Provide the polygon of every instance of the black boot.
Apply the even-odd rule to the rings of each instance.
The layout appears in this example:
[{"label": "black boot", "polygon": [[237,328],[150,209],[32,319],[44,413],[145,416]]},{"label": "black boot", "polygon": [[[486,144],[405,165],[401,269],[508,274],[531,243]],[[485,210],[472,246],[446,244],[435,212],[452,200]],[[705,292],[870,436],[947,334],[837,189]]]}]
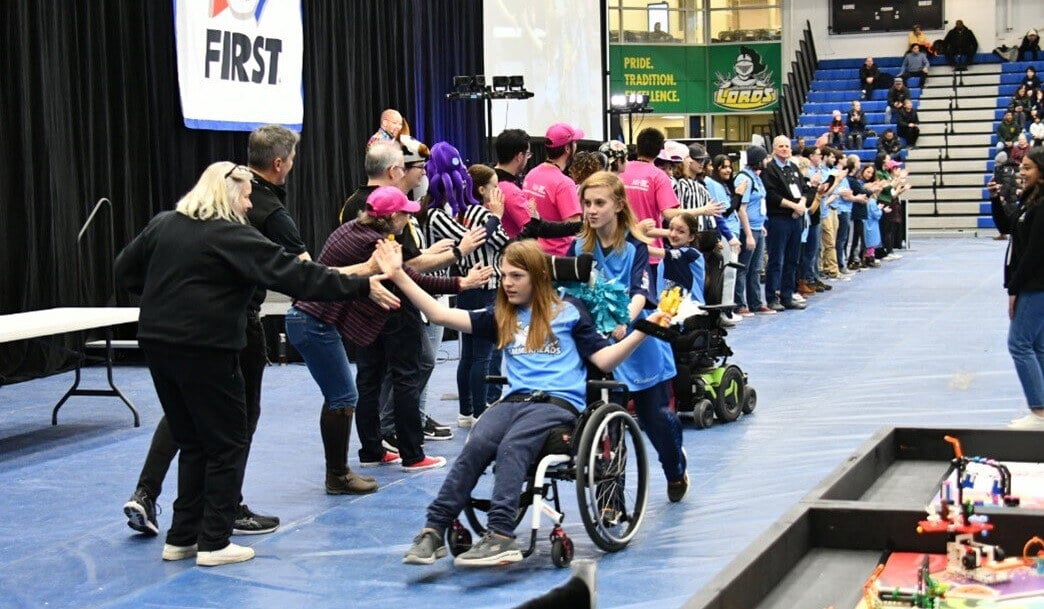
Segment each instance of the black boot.
[{"label": "black boot", "polygon": [[358,475],[350,471],[347,465],[347,450],[354,408],[327,409],[325,403],[320,420],[320,426],[326,462],[326,493],[331,494],[365,494],[377,490],[378,486],[373,477]]}]

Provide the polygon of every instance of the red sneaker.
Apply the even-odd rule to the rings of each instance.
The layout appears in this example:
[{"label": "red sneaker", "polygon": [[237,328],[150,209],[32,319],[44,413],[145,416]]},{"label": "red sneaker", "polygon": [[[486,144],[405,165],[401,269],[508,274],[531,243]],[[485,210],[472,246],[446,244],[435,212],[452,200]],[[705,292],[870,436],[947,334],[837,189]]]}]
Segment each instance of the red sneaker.
[{"label": "red sneaker", "polygon": [[398,453],[390,451],[386,451],[382,458],[376,461],[361,461],[359,466],[366,467],[373,467],[387,465],[392,465],[401,463],[401,459]]},{"label": "red sneaker", "polygon": [[415,472],[444,467],[448,461],[443,457],[435,457],[427,456],[420,461],[410,464],[405,464],[401,465],[401,470],[409,472]]}]

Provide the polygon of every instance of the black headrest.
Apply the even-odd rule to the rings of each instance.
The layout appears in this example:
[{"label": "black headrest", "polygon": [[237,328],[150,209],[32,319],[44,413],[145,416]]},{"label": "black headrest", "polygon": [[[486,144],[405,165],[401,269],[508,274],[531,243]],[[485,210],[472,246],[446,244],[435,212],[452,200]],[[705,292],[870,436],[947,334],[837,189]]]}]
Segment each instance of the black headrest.
[{"label": "black headrest", "polygon": [[563,256],[547,256],[551,277],[553,281],[570,281],[587,282],[590,277],[593,265],[593,256],[590,254],[583,254],[575,257]]}]

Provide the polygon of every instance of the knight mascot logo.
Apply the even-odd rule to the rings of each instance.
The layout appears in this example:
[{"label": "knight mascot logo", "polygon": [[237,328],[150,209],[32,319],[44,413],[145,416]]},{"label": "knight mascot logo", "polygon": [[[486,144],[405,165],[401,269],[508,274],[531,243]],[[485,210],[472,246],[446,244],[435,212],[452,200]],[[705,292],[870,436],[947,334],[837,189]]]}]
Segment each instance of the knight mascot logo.
[{"label": "knight mascot logo", "polygon": [[731,110],[756,110],[770,105],[778,101],[778,90],[773,84],[773,73],[763,64],[760,54],[752,48],[742,45],[733,67],[733,74],[716,73],[717,87],[714,97],[714,105]]}]

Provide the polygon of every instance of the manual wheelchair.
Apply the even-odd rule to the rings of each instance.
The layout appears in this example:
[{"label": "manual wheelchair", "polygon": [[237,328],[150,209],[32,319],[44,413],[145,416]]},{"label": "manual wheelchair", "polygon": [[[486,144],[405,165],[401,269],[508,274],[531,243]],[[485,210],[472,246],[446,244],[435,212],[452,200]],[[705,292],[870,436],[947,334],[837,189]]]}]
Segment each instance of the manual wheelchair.
[{"label": "manual wheelchair", "polygon": [[[616,552],[626,547],[640,528],[644,517],[648,491],[648,470],[647,455],[638,423],[620,403],[627,404],[627,389],[623,383],[605,380],[589,380],[587,386],[590,403],[572,427],[558,427],[551,431],[522,491],[515,525],[519,526],[526,518],[527,509],[532,508],[530,540],[522,553],[525,558],[534,552],[542,513],[555,523],[549,536],[553,564],[561,568],[569,565],[574,555],[574,544],[561,526],[565,517],[562,512],[559,482],[573,483],[582,523],[593,542],[606,552]],[[480,514],[489,510],[491,501],[472,497],[465,506],[464,513],[471,530],[464,526],[459,518],[449,527],[447,540],[450,552],[455,556],[468,550],[473,542],[472,531],[481,536],[486,530]],[[488,382],[505,384],[505,377],[487,377]]]}]

